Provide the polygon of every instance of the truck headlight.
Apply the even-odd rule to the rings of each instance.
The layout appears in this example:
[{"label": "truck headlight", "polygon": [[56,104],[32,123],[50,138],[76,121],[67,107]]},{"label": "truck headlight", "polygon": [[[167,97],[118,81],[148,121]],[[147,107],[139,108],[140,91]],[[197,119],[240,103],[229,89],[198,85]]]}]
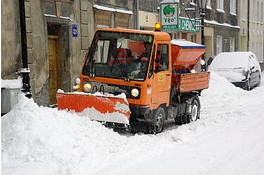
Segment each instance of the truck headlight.
[{"label": "truck headlight", "polygon": [[86,92],[91,92],[91,89],[92,87],[90,83],[85,83],[83,86],[83,91]]},{"label": "truck headlight", "polygon": [[139,94],[139,90],[135,88],[134,87],[131,91],[131,95],[134,97],[137,97]]}]

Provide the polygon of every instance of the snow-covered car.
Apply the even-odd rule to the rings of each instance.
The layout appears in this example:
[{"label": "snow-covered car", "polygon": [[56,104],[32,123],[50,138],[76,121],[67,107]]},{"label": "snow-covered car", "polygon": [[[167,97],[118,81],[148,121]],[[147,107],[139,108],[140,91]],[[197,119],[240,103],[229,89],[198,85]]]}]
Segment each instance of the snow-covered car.
[{"label": "snow-covered car", "polygon": [[212,62],[210,67],[209,70],[215,72],[220,75],[224,77],[233,84],[238,87],[240,87],[246,90],[250,90],[255,87],[260,85],[261,77],[261,69],[256,57],[254,53],[250,52],[223,52],[216,56]]}]

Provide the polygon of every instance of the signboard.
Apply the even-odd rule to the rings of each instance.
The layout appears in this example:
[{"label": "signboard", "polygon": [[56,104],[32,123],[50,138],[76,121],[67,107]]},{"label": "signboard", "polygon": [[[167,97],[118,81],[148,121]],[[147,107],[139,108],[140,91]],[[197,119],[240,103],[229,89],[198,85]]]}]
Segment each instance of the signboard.
[{"label": "signboard", "polygon": [[160,3],[160,12],[161,30],[167,32],[171,33],[172,32],[177,32],[178,30],[179,12],[179,3],[177,2],[174,2],[170,3]]},{"label": "signboard", "polygon": [[72,24],[72,36],[74,37],[78,37],[78,28],[77,24]]},{"label": "signboard", "polygon": [[199,32],[200,30],[200,28],[199,27],[195,27],[198,26],[200,25],[200,21],[198,20],[194,21],[196,20],[194,20],[182,17],[179,17],[179,31],[192,32]]}]

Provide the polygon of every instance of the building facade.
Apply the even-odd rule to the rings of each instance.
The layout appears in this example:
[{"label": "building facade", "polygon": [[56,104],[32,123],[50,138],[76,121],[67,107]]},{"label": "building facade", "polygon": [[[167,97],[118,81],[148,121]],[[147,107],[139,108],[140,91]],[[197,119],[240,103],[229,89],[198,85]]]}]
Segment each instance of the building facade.
[{"label": "building facade", "polygon": [[136,27],[136,29],[145,30],[149,30],[154,31],[155,27],[155,23],[159,21],[158,17],[159,17],[158,13],[159,13],[158,9],[160,2],[160,0],[136,0],[136,8],[138,12],[138,23]]},{"label": "building facade", "polygon": [[[259,62],[260,62],[262,69],[264,66],[264,1],[262,0],[252,0],[247,2],[249,9],[249,13],[247,17],[248,22],[249,26],[248,31],[248,41],[247,39],[248,45],[248,50],[253,52],[257,57]],[[242,0],[245,1],[247,0]]]},{"label": "building facade", "polygon": [[248,0],[242,0],[240,1],[239,2],[239,9],[241,9],[237,12],[239,12],[238,17],[238,22],[240,27],[239,38],[239,51],[248,51],[248,27],[249,29],[248,20],[248,12],[249,14],[248,8],[249,10],[248,4]]},{"label": "building facade", "polygon": [[[46,106],[55,103],[55,96],[57,89],[61,89],[65,91],[71,91],[77,77],[79,76],[83,62],[94,33],[97,28],[108,28],[112,27],[149,30],[154,30],[154,24],[160,20],[159,15],[159,9],[161,0],[25,0],[25,7],[28,61],[30,70],[30,77],[31,91],[34,99],[38,104]],[[208,0],[206,11],[204,36],[206,48],[205,59],[223,52],[236,51],[253,51],[257,56],[260,62],[263,66],[264,58],[264,17],[263,0]],[[14,79],[18,77],[18,73],[22,66],[21,55],[20,26],[19,1],[15,0],[2,0],[1,21],[2,19],[1,32],[2,37],[1,42],[1,79]],[[171,33],[172,38],[184,39],[198,43],[201,43],[201,36],[200,27],[191,26],[191,21],[199,17],[197,2],[196,0],[174,0],[179,3],[181,27],[179,32]],[[196,11],[187,11],[187,8],[194,8]],[[197,69],[201,66],[197,64]]]},{"label": "building facade", "polygon": [[[118,27],[125,28],[135,28],[135,5],[133,0],[25,0],[25,8],[26,24],[28,60],[30,71],[30,81],[32,94],[35,101],[39,104],[45,106],[56,103],[55,95],[58,88],[66,91],[71,91],[77,77],[79,77],[84,58],[95,31],[98,28]],[[17,73],[22,66],[21,59],[21,50],[20,31],[20,27],[19,1],[15,0],[4,0],[0,2],[2,6],[1,17],[2,22],[1,29],[2,40],[1,55],[1,79],[13,79],[17,77]]]},{"label": "building facade", "polygon": [[209,0],[207,6],[206,10],[205,25],[205,34],[206,56],[206,61],[209,57],[217,55],[222,52],[233,52],[239,50],[238,41],[239,43],[239,35],[240,27],[238,24],[238,0]]}]

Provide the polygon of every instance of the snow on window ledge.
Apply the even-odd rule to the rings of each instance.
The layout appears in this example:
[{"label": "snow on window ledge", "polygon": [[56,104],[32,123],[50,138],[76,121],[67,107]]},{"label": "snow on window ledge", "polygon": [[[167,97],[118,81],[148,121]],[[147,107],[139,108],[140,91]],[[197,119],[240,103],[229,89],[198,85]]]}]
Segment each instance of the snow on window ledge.
[{"label": "snow on window ledge", "polygon": [[236,16],[237,16],[237,14],[230,12],[231,15]]},{"label": "snow on window ledge", "polygon": [[211,6],[206,6],[206,9],[212,10]]},{"label": "snow on window ledge", "polygon": [[224,13],[226,12],[222,9],[217,9],[218,12]]},{"label": "snow on window ledge", "polygon": [[195,6],[197,6],[194,2],[190,2],[190,5]]}]

